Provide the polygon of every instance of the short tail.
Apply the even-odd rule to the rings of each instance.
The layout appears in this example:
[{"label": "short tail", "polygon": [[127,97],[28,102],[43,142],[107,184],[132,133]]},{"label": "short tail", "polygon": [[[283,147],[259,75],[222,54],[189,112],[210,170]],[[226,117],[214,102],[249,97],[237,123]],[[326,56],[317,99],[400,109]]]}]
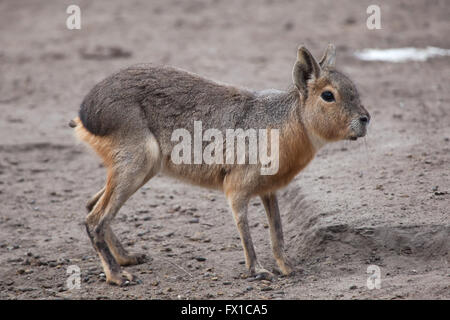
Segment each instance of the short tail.
[{"label": "short tail", "polygon": [[69,125],[69,127],[74,128],[76,128],[78,124],[80,121],[78,117],[77,118],[70,120]]}]

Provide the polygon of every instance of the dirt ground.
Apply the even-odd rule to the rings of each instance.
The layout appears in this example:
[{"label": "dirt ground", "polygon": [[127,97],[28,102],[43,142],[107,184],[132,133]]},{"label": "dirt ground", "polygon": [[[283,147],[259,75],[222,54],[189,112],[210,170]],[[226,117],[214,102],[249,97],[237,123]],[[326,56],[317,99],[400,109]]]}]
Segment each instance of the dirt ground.
[{"label": "dirt ground", "polygon": [[[382,30],[368,30],[366,9],[374,1],[239,1],[235,0],[85,1],[5,1],[0,5],[0,299],[339,299],[450,299],[449,241],[450,237],[450,124],[449,57],[436,58],[423,62],[393,63],[358,61],[353,55],[354,51],[367,48],[427,47],[450,48],[449,2],[421,0],[377,1],[381,8]],[[312,163],[279,195],[288,253],[297,271],[293,277],[278,277],[271,282],[246,278],[244,259],[237,230],[223,195],[217,192],[190,186],[159,175],[130,198],[117,217],[113,228],[131,251],[145,252],[152,258],[148,263],[126,268],[141,279],[144,284],[115,288],[105,283],[100,263],[84,230],[85,202],[104,184],[105,174],[98,158],[75,140],[67,122],[76,116],[80,102],[94,84],[118,69],[141,61],[174,65],[220,81],[257,89],[289,87],[297,45],[303,43],[319,58],[329,41],[337,45],[337,67],[354,80],[372,117],[368,137],[354,142],[340,142],[324,147]],[[250,207],[251,230],[259,259],[267,269],[275,268],[263,206],[255,198]],[[66,9],[71,3],[81,6],[82,30],[67,30]],[[370,291],[366,285],[369,265],[379,266],[381,273],[381,288]],[[70,264],[81,269],[81,288],[68,290],[66,284]]]}]

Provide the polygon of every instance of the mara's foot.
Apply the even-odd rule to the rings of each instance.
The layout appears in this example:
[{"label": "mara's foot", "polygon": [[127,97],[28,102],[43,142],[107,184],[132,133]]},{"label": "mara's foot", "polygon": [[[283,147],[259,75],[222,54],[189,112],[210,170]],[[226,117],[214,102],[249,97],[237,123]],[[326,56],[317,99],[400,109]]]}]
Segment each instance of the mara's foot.
[{"label": "mara's foot", "polygon": [[142,283],[137,277],[130,273],[126,271],[119,271],[121,272],[113,273],[107,275],[106,281],[108,284],[120,286],[124,286],[136,284],[140,284]]},{"label": "mara's foot", "polygon": [[256,268],[254,272],[251,272],[251,276],[252,276],[254,280],[265,280],[272,281],[273,277],[274,279],[274,274],[267,270],[263,268]]},{"label": "mara's foot", "polygon": [[117,257],[116,256],[118,263],[122,266],[128,266],[141,264],[146,262],[150,260],[147,256],[146,254],[140,253],[131,253],[133,254],[128,254],[123,256]]},{"label": "mara's foot", "polygon": [[285,276],[289,276],[295,273],[291,263],[289,261],[285,260],[283,261],[277,261],[278,265],[278,268],[276,269],[278,273],[283,275]]}]

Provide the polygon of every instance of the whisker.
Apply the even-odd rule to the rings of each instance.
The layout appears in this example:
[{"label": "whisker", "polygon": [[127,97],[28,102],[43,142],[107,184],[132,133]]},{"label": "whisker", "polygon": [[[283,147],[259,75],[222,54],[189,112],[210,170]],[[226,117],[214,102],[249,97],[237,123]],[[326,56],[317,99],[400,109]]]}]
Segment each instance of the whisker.
[{"label": "whisker", "polygon": [[366,164],[373,163],[369,161],[371,160],[370,158],[370,150],[367,143],[367,137],[369,136],[369,132],[367,131],[366,135],[363,140],[364,142],[365,151],[366,159]]}]

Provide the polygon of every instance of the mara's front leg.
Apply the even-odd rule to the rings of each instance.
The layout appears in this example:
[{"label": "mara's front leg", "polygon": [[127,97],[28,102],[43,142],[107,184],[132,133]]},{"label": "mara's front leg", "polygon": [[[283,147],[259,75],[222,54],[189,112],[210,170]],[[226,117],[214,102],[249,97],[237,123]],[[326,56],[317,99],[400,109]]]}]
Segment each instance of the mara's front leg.
[{"label": "mara's front leg", "polygon": [[226,194],[229,202],[240,236],[245,255],[246,265],[251,276],[255,276],[258,279],[264,279],[269,280],[273,278],[273,274],[262,267],[259,263],[257,259],[248,224],[247,213],[249,197],[243,193],[231,192]]},{"label": "mara's front leg", "polygon": [[269,224],[269,228],[272,248],[274,256],[282,274],[286,275],[290,275],[293,271],[292,267],[286,256],[284,248],[284,243],[282,225],[278,204],[277,198],[275,193],[271,193],[260,197],[265,208]]}]

